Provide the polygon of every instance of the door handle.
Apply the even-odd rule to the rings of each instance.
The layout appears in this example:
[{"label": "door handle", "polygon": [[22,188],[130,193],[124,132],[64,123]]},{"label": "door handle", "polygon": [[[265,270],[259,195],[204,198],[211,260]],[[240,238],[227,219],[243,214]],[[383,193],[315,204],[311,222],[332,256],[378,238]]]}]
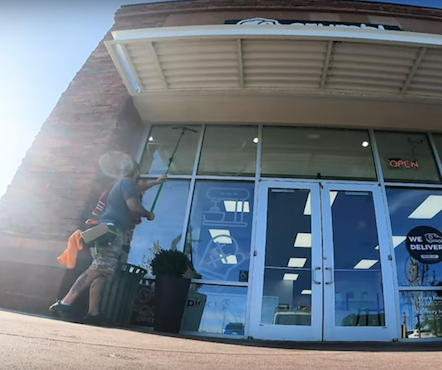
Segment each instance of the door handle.
[{"label": "door handle", "polygon": [[334,275],[332,269],[333,268],[327,267],[325,269],[326,271],[330,271],[331,279],[331,280],[325,283],[328,285],[330,285],[334,283]]},{"label": "door handle", "polygon": [[320,281],[316,280],[316,273],[319,269],[320,272],[321,268],[322,267],[317,267],[314,269],[313,276],[313,282],[316,284],[320,285],[321,283]]}]

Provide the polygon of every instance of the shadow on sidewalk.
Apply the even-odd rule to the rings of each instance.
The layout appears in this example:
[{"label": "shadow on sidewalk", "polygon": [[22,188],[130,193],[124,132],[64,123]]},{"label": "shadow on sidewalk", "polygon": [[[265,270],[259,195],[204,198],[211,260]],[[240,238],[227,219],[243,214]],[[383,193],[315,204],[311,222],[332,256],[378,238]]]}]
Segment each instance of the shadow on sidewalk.
[{"label": "shadow on sidewalk", "polygon": [[343,351],[366,352],[442,352],[442,340],[418,342],[419,341],[401,342],[299,342],[277,341],[270,341],[250,339],[240,339],[213,337],[204,337],[188,334],[171,334],[155,332],[153,329],[133,326],[128,328],[120,328],[118,329],[144,333],[157,336],[198,341],[223,344],[235,345],[249,347],[256,347],[282,349],[321,351]]}]

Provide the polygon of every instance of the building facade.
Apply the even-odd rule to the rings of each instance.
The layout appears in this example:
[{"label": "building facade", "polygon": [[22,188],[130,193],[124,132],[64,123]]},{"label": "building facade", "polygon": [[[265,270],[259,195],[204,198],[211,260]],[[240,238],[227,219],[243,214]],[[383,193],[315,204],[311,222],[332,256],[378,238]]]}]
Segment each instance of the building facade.
[{"label": "building facade", "polygon": [[[63,294],[89,261],[87,252],[81,252],[76,268],[69,272],[57,263],[57,256],[64,250],[68,236],[85,222],[108,180],[97,164],[103,154],[115,151],[128,153],[141,161],[143,178],[155,178],[164,172],[180,134],[180,127],[193,128],[184,135],[156,208],[156,221],[135,227],[128,262],[146,267],[155,247],[180,249],[189,255],[201,276],[200,287],[191,291],[182,331],[211,335],[294,341],[354,341],[436,340],[442,336],[442,114],[442,10],[355,1],[315,0],[246,0],[231,2],[216,0],[196,0],[153,3],[123,7],[116,13],[115,24],[68,87],[35,140],[0,205],[0,307],[45,314],[50,303]],[[134,324],[149,325],[149,308],[142,305],[150,298],[146,294],[137,300]],[[150,190],[142,200],[148,208],[156,192]],[[153,277],[147,275],[143,283],[147,293]]]}]

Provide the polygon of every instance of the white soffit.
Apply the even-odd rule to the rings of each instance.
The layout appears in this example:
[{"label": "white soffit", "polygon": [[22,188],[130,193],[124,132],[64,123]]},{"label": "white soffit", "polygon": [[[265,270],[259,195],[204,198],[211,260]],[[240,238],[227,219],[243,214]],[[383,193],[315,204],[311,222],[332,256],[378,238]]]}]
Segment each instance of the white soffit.
[{"label": "white soffit", "polygon": [[285,91],[360,96],[404,98],[411,100],[442,99],[442,36],[396,31],[295,26],[223,26],[174,27],[112,32],[114,39],[106,42],[107,48],[131,95],[135,96],[150,92],[201,91]]}]

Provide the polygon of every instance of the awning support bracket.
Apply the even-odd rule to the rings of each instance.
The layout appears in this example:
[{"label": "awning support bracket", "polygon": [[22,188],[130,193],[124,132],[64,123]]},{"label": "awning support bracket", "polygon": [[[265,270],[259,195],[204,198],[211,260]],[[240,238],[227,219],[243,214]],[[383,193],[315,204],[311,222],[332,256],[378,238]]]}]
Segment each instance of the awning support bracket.
[{"label": "awning support bracket", "polygon": [[427,50],[427,48],[423,46],[420,50],[419,54],[415,61],[411,70],[404,84],[401,89],[401,93],[404,94],[408,88],[412,81],[424,57]]},{"label": "awning support bracket", "polygon": [[242,41],[243,40],[239,39],[237,41],[237,53],[238,59],[239,79],[239,84],[240,88],[244,88],[244,73],[243,64],[242,45]]},{"label": "awning support bracket", "polygon": [[323,69],[321,80],[320,89],[324,89],[328,78],[328,73],[330,66],[330,61],[331,61],[335,43],[333,40],[329,40],[327,47],[327,50],[325,59]]},{"label": "awning support bracket", "polygon": [[163,85],[166,90],[170,89],[169,88],[159,59],[154,45],[151,41],[148,45],[148,46],[156,67],[158,71]]}]

